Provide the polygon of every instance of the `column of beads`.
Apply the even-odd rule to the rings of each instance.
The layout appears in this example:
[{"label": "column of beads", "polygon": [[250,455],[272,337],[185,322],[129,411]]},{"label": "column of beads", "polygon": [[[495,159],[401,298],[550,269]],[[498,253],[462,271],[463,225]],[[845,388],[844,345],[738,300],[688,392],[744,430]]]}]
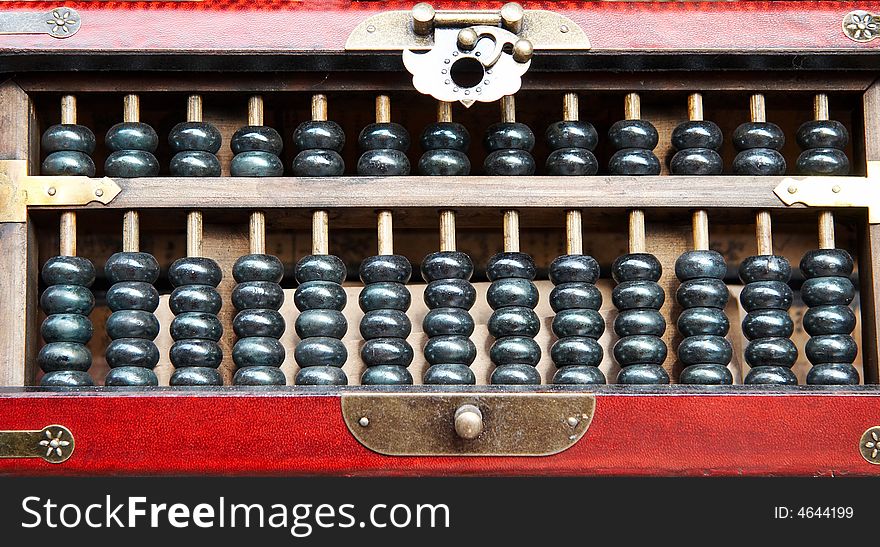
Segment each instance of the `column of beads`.
[{"label": "column of beads", "polygon": [[[47,316],[41,327],[41,334],[46,343],[37,354],[37,363],[45,373],[41,380],[42,386],[63,387],[89,386],[94,384],[88,372],[92,362],[90,350],[84,345],[92,338],[93,328],[88,316],[94,307],[94,297],[89,289],[95,278],[95,269],[90,260],[76,256],[76,215],[72,212],[66,212],[61,215],[60,230],[60,253],[46,262],[41,273],[43,280],[48,286],[40,297],[40,307]],[[95,148],[95,136],[87,127],[76,124],[76,99],[68,94],[61,99],[61,124],[51,126],[42,136],[41,147],[49,153],[42,163],[41,174],[46,175],[66,175],[95,176],[95,166],[89,155]]]},{"label": "column of beads", "polygon": [[[329,253],[329,216],[327,211],[313,211],[312,224],[312,253],[302,258],[295,267],[295,275],[298,285],[294,297],[295,304],[300,313],[294,326],[301,341],[296,347],[294,357],[301,368],[296,377],[296,384],[313,385],[345,385],[349,382],[343,369],[349,354],[342,340],[348,329],[347,320],[342,312],[348,300],[342,284],[347,274],[344,261]],[[293,162],[294,175],[303,177],[324,176],[341,176],[344,171],[344,162],[339,153],[344,147],[345,134],[338,124],[327,120],[327,97],[318,93],[311,98],[312,120],[301,123],[294,133],[294,142],[300,151]]]},{"label": "column of beads", "polygon": [[[709,249],[708,212],[700,210],[693,213],[693,236],[694,250],[681,254],[675,265],[676,275],[681,282],[675,296],[683,310],[677,321],[678,330],[684,337],[678,348],[678,358],[685,367],[678,380],[684,384],[702,384],[707,385],[732,384],[734,378],[727,367],[732,357],[732,347],[725,337],[729,330],[729,322],[724,312],[729,298],[729,291],[723,281],[727,271],[726,262],[721,254]],[[704,120],[702,97],[698,92],[688,97],[689,121],[679,124],[673,132],[672,143],[678,151],[671,159],[670,170],[674,175],[719,175],[723,169],[722,159],[717,151],[721,146],[723,138],[720,128],[713,122]]]},{"label": "column of beads", "polygon": [[596,175],[598,168],[598,162],[593,152],[598,143],[598,134],[591,123],[579,120],[578,105],[578,95],[574,93],[566,93],[563,100],[563,120],[549,126],[545,134],[545,140],[552,151],[547,158],[545,166],[548,174],[562,176],[583,176]]},{"label": "column of beads", "polygon": [[[393,254],[392,212],[378,211],[378,255],[365,259],[361,264],[359,272],[364,286],[359,298],[359,304],[365,314],[360,323],[360,333],[365,342],[361,349],[361,358],[367,366],[360,381],[365,385],[405,385],[414,382],[408,368],[414,358],[413,349],[406,339],[411,331],[411,323],[406,314],[411,302],[411,296],[405,285],[411,277],[411,266],[406,257]],[[386,96],[378,96],[376,102],[376,122],[367,126],[359,136],[359,144],[363,152],[357,164],[358,174],[380,176],[409,174],[410,164],[405,152],[409,148],[410,139],[405,127],[391,122],[390,99]]]},{"label": "column of beads", "polygon": [[[237,286],[232,290],[232,300],[237,313],[233,321],[233,329],[237,338],[231,354],[237,369],[232,381],[236,385],[286,385],[286,378],[280,368],[285,358],[285,351],[280,341],[285,329],[285,321],[279,310],[283,302],[283,292],[280,285],[283,274],[283,265],[277,257],[266,254],[264,213],[257,211],[250,214],[249,233],[250,253],[237,259],[231,270]],[[230,143],[234,154],[231,165],[231,176],[268,177],[283,174],[283,165],[279,157],[282,147],[281,137],[275,129],[263,125],[263,101],[261,96],[251,96],[248,102],[248,125],[237,130]]]},{"label": "column of beads", "polygon": [[[854,385],[859,383],[859,374],[852,364],[857,355],[858,348],[851,334],[857,322],[854,313],[849,306],[855,295],[855,288],[850,278],[853,270],[853,259],[846,250],[835,248],[834,219],[832,211],[822,211],[819,216],[820,248],[805,254],[800,263],[800,268],[806,278],[801,290],[802,298],[809,308],[803,318],[804,329],[811,337],[805,348],[805,354],[813,366],[807,376],[807,383],[814,385]],[[847,130],[840,122],[829,120],[827,95],[817,94],[814,104],[814,121],[806,122],[798,129],[797,140],[803,151],[797,161],[798,172],[807,175],[846,175],[849,171],[849,162],[844,150],[848,140]]]},{"label": "column of beads", "polygon": [[[667,356],[667,347],[662,338],[666,328],[665,320],[659,311],[665,301],[665,292],[657,282],[662,274],[662,266],[655,256],[646,252],[644,211],[634,210],[629,213],[629,253],[617,258],[612,265],[612,276],[617,284],[612,292],[612,300],[619,312],[614,323],[614,330],[619,338],[613,348],[614,358],[623,367],[617,377],[617,384],[669,384],[669,376],[662,366]],[[609,169],[613,175],[657,175],[660,171],[660,163],[652,151],[659,141],[657,131],[651,123],[640,119],[640,99],[638,94],[630,93],[625,98],[625,119],[614,124],[609,131],[609,140],[618,151],[610,158]]]},{"label": "column of beads", "polygon": [[[106,333],[112,339],[105,351],[105,358],[111,369],[104,380],[106,386],[156,386],[159,382],[153,370],[159,359],[159,352],[154,341],[160,330],[160,325],[154,313],[159,303],[159,295],[154,286],[160,271],[158,261],[149,253],[139,252],[139,216],[137,211],[126,211],[123,221],[123,249],[109,258],[105,264],[105,275],[112,284],[107,293],[107,304],[113,312],[106,323]],[[160,166],[154,154],[158,144],[158,136],[150,125],[139,122],[139,99],[137,95],[128,95],[124,97],[123,122],[112,126],[105,138],[106,146],[114,152],[105,161],[105,174],[114,177],[133,177],[156,176]]]}]

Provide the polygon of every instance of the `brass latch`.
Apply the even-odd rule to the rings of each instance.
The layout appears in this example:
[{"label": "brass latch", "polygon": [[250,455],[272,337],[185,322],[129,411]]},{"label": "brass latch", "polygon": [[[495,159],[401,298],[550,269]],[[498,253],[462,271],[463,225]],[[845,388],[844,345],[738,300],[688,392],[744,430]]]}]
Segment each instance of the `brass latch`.
[{"label": "brass latch", "polygon": [[361,444],[380,454],[396,456],[427,456],[446,455],[469,456],[544,456],[559,453],[574,445],[585,433],[593,417],[595,406],[595,396],[582,393],[345,393],[341,399],[342,413],[348,429]]},{"label": "brass latch", "polygon": [[121,188],[110,178],[93,178],[81,176],[32,176],[27,174],[27,160],[0,160],[0,222],[25,222],[27,218],[27,206],[63,206],[84,205],[94,201],[108,204],[121,192]]},{"label": "brass latch", "polygon": [[41,458],[51,463],[62,463],[71,457],[75,447],[74,437],[68,428],[60,425],[49,425],[40,430],[0,431],[0,458]]},{"label": "brass latch", "polygon": [[873,224],[880,224],[880,161],[868,161],[867,177],[824,176],[812,176],[804,179],[786,178],[774,189],[774,193],[788,206],[798,203],[811,207],[837,208],[842,207],[857,207],[866,208],[868,212],[868,223]]}]

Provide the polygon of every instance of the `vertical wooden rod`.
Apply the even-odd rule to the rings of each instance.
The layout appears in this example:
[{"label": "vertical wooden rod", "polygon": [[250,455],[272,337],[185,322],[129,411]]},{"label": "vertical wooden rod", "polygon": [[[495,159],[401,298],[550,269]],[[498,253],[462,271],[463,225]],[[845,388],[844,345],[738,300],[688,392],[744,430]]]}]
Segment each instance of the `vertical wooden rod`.
[{"label": "vertical wooden rod", "polygon": [[76,256],[77,249],[76,247],[77,239],[76,235],[77,225],[76,212],[67,211],[61,214],[60,223],[60,254],[63,256]]},{"label": "vertical wooden rod", "polygon": [[502,97],[500,101],[501,115],[501,121],[507,123],[512,123],[516,121],[516,114],[515,99],[513,95],[507,95]]},{"label": "vertical wooden rod", "polygon": [[634,210],[629,212],[629,253],[646,253],[646,243],[645,220],[644,211],[640,210]]},{"label": "vertical wooden rod", "polygon": [[515,210],[509,210],[504,212],[503,223],[503,238],[504,252],[520,252],[520,246],[519,213]]},{"label": "vertical wooden rod", "polygon": [[77,124],[77,114],[76,97],[73,95],[66,95],[61,98],[61,124]]},{"label": "vertical wooden rod", "polygon": [[456,223],[455,212],[451,210],[442,210],[439,215],[440,227],[440,251],[447,252],[456,251]]},{"label": "vertical wooden rod", "polygon": [[312,219],[312,255],[325,255],[329,254],[329,216],[327,211],[323,210],[318,210],[313,212]]},{"label": "vertical wooden rod", "polygon": [[579,102],[577,93],[566,93],[563,97],[563,121],[579,121]]},{"label": "vertical wooden rod", "polygon": [[693,213],[692,220],[692,230],[694,250],[709,250],[709,229],[708,216],[706,210],[698,210]]},{"label": "vertical wooden rod", "polygon": [[766,122],[766,106],[765,99],[763,94],[753,94],[750,98],[750,116],[752,122]]},{"label": "vertical wooden rod", "polygon": [[701,93],[694,93],[688,96],[688,116],[690,121],[701,121],[704,119],[703,100]]},{"label": "vertical wooden rod", "polygon": [[139,109],[140,111],[139,102],[139,96],[135,94],[128,94],[124,96],[123,103],[123,122],[140,122]]},{"label": "vertical wooden rod", "polygon": [[122,248],[123,252],[139,252],[139,212],[131,210],[125,213],[123,219],[123,243]]},{"label": "vertical wooden rod", "polygon": [[389,123],[391,120],[391,104],[389,96],[385,95],[380,95],[376,97],[375,113],[376,123]]},{"label": "vertical wooden rod", "polygon": [[625,96],[624,107],[624,116],[626,120],[637,120],[641,118],[640,101],[640,97],[638,93],[630,93]]},{"label": "vertical wooden rod", "polygon": [[835,233],[833,212],[829,211],[823,211],[819,213],[819,249],[835,249]]},{"label": "vertical wooden rod", "polygon": [[262,126],[264,123],[264,104],[263,97],[259,95],[255,95],[248,98],[248,125],[253,126]]},{"label": "vertical wooden rod", "polygon": [[378,255],[394,255],[393,244],[393,219],[391,211],[387,210],[378,211]]},{"label": "vertical wooden rod", "polygon": [[250,254],[265,254],[266,250],[266,223],[264,213],[260,211],[251,212],[250,219],[249,228]]},{"label": "vertical wooden rod", "polygon": [[570,255],[578,255],[583,254],[582,215],[581,210],[568,210],[566,213],[566,252]]},{"label": "vertical wooden rod", "polygon": [[203,219],[201,211],[193,211],[187,214],[187,257],[202,257],[203,226]]},{"label": "vertical wooden rod", "polygon": [[818,121],[825,121],[829,120],[829,105],[828,94],[821,93],[814,96],[814,119]]},{"label": "vertical wooden rod", "polygon": [[203,122],[203,110],[202,97],[199,95],[189,95],[187,101],[187,121],[192,122]]},{"label": "vertical wooden rod", "polygon": [[759,211],[756,216],[756,228],[757,250],[757,255],[773,255],[771,215],[768,211]]},{"label": "vertical wooden rod", "polygon": [[327,121],[328,117],[328,105],[327,96],[323,94],[316,94],[312,96],[311,105],[311,115],[313,121]]},{"label": "vertical wooden rod", "polygon": [[444,101],[438,101],[437,108],[437,122],[452,122],[452,103]]}]

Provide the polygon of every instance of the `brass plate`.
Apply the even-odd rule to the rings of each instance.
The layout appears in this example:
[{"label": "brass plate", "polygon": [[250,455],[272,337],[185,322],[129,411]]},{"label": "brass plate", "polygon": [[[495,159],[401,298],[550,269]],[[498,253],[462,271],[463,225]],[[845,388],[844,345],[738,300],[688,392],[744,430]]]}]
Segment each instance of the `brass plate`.
[{"label": "brass plate", "polygon": [[868,208],[868,220],[870,224],[880,224],[880,180],[880,161],[868,161],[868,177],[828,176],[812,176],[799,179],[793,178],[786,178],[773,190],[779,199],[787,205],[799,203],[812,207],[836,208],[849,207]]},{"label": "brass plate", "polygon": [[10,11],[0,12],[0,34],[47,34],[52,37],[61,39],[70,37],[77,33],[81,26],[81,19],[76,10],[66,7],[57,7],[44,12],[34,12]]},{"label": "brass plate", "polygon": [[40,430],[4,431],[0,431],[0,458],[41,458],[51,463],[62,463],[71,457],[75,447],[74,437],[68,428],[60,425],[50,425]]},{"label": "brass plate", "polygon": [[[596,399],[592,394],[574,393],[529,393],[517,394],[495,393],[398,393],[385,394],[357,393],[343,393],[341,400],[342,413],[347,426],[356,439],[370,450],[389,456],[546,456],[561,452],[571,447],[584,435],[593,417]],[[483,414],[483,430],[474,440],[460,439],[455,432],[454,421],[456,410],[466,404],[475,405]]]}]

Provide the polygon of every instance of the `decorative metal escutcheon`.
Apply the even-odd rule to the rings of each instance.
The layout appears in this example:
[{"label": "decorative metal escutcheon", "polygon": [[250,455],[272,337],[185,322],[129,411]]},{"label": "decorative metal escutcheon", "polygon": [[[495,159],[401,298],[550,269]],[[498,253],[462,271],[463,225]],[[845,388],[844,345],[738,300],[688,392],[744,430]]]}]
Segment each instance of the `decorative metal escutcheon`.
[{"label": "decorative metal escutcheon", "polygon": [[868,42],[880,36],[880,20],[872,13],[862,10],[855,10],[845,14],[842,24],[843,31],[845,35],[854,41],[859,42]]},{"label": "decorative metal escutcheon", "polygon": [[342,413],[347,427],[358,441],[372,451],[391,456],[545,456],[559,453],[573,446],[586,432],[594,415],[595,396],[582,393],[421,393],[405,394],[345,393],[341,400]]},{"label": "decorative metal escutcheon", "polygon": [[47,34],[56,38],[67,38],[73,36],[81,28],[81,19],[76,10],[65,7],[58,7],[45,12],[30,12],[8,11],[0,13],[0,34]]},{"label": "decorative metal escutcheon", "polygon": [[880,426],[875,426],[866,430],[862,435],[859,441],[859,450],[863,458],[869,463],[876,465],[880,465]]},{"label": "decorative metal escutcheon", "polygon": [[61,425],[50,425],[40,430],[0,431],[0,458],[41,458],[51,463],[62,463],[71,457],[75,447],[74,437],[68,428]]}]

